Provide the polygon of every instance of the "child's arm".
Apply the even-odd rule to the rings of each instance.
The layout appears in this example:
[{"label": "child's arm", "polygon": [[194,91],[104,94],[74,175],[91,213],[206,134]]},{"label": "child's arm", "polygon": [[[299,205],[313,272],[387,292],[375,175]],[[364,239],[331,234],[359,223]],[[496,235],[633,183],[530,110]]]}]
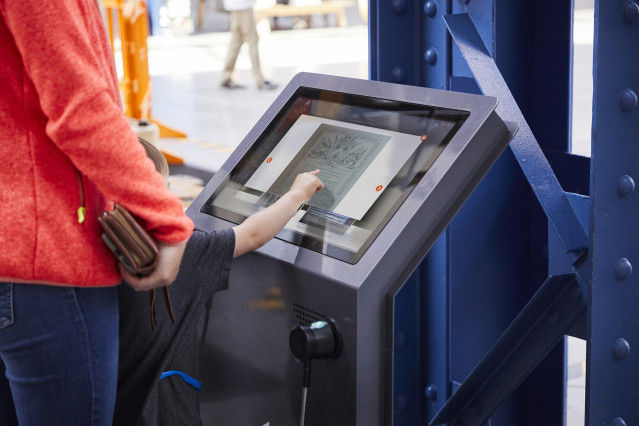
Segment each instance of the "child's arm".
[{"label": "child's arm", "polygon": [[317,176],[320,170],[311,171],[297,176],[289,191],[273,204],[267,208],[250,216],[240,225],[233,227],[235,235],[235,246],[233,257],[237,257],[262,246],[276,235],[294,215],[302,204],[310,199],[313,194],[321,190],[324,186]]}]

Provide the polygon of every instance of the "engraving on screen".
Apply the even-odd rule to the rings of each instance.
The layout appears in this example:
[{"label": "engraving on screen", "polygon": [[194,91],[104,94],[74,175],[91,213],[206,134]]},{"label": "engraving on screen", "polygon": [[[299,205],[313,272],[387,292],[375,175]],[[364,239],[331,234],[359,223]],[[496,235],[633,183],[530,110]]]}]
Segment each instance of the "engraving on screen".
[{"label": "engraving on screen", "polygon": [[323,190],[313,196],[308,204],[331,212],[342,200],[357,180],[370,165],[391,138],[390,136],[349,128],[321,123],[309,140],[270,188],[268,192],[273,194],[282,195],[290,188],[296,176],[300,173],[319,169],[325,186]]},{"label": "engraving on screen", "polygon": [[334,120],[302,115],[288,131],[277,146],[264,158],[263,162],[245,184],[246,188],[263,192],[260,202],[272,202],[287,191],[298,173],[320,170],[319,177],[325,184],[325,188],[311,199],[310,205],[348,217],[360,220],[374,203],[386,190],[388,185],[408,159],[422,143],[421,136],[407,134]]}]

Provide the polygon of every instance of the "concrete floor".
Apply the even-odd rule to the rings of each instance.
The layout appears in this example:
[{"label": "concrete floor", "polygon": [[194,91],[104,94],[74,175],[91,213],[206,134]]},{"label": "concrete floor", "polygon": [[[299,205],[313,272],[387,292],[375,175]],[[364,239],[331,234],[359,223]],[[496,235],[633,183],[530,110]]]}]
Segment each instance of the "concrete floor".
[{"label": "concrete floor", "polygon": [[[295,74],[304,71],[368,79],[368,49],[367,26],[353,25],[345,28],[323,28],[270,32],[260,27],[260,49],[263,72],[270,81],[280,84],[280,89],[272,91],[261,91],[256,88],[251,75],[248,54],[244,46],[236,67],[237,81],[246,85],[245,89],[231,90],[220,88],[219,81],[229,37],[226,31],[182,36],[158,36],[149,38],[149,66],[153,83],[152,116],[167,125],[188,134],[186,139],[161,139],[160,148],[184,159],[186,165],[214,173],[223,163],[277,96],[280,91]],[[575,109],[573,115],[573,152],[582,155],[590,155],[590,107],[592,88],[592,10],[586,1],[579,1],[575,16]],[[586,352],[584,341],[568,338],[568,354],[566,425],[573,426],[584,425],[585,360]]]},{"label": "concrete floor", "polygon": [[189,165],[208,170],[215,171],[244,137],[294,75],[301,71],[362,78],[368,78],[368,63],[367,28],[363,26],[341,28],[325,28],[270,32],[262,32],[260,42],[260,54],[263,73],[267,79],[280,85],[277,90],[269,91],[258,90],[252,76],[247,47],[243,46],[236,65],[236,80],[247,88],[231,90],[220,87],[220,78],[229,38],[229,33],[213,33],[180,37],[154,37],[149,40],[149,65],[153,80],[152,116],[162,122],[185,132],[188,138],[185,144],[174,141],[166,142],[164,148],[182,156]]}]

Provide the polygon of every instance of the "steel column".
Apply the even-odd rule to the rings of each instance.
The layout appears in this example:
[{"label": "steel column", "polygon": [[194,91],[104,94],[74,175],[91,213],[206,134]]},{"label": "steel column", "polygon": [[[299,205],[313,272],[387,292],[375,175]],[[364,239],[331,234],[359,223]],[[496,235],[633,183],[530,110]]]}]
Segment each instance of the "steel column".
[{"label": "steel column", "polygon": [[[569,133],[572,0],[524,2],[513,0],[439,0],[403,3],[399,0],[384,0],[370,5],[371,75],[373,79],[477,93],[494,83],[504,91],[490,92],[501,98],[500,115],[525,125],[513,150],[503,155],[470,198],[406,287],[394,297],[395,312],[406,312],[399,318],[395,350],[398,355],[394,367],[392,420],[398,424],[412,421],[420,412],[422,421],[429,419],[455,391],[456,384],[467,376],[547,276],[546,220],[542,208],[559,235],[568,265],[588,247],[588,234],[564,195],[564,189],[586,193],[587,162],[574,161],[567,152],[570,139]],[[557,424],[563,408],[562,390],[564,346],[558,344],[536,371],[505,401],[490,419],[493,426],[508,424]],[[478,85],[472,71],[462,53],[441,31],[442,17],[448,13],[466,13],[486,47],[474,60],[490,59],[489,68],[481,69]],[[410,380],[410,371],[423,389],[421,411],[413,398],[398,398],[406,390],[415,389]],[[576,276],[584,291],[589,268],[578,269]],[[422,346],[404,341],[402,336],[413,338],[417,329],[421,334]],[[623,11],[632,20],[633,10],[630,4]],[[422,358],[422,365],[414,366],[416,353]],[[421,318],[420,326],[409,325],[414,318]],[[584,175],[573,179],[576,170]]]},{"label": "steel column", "polygon": [[441,17],[450,12],[450,0],[376,0],[369,3],[369,38],[370,78],[374,80],[393,82],[442,89],[446,89],[450,65],[450,39],[447,34]]},{"label": "steel column", "polygon": [[636,104],[639,91],[639,59],[636,44],[639,39],[639,6],[632,0],[596,0],[595,5],[594,77],[591,183],[592,207],[590,229],[590,259],[592,270],[588,323],[586,403],[586,419],[588,424],[621,426],[639,424],[639,364],[633,351],[639,349],[639,318],[637,307],[639,299],[639,276],[631,271],[639,262],[639,195],[635,189],[635,183],[639,176],[639,109]]}]

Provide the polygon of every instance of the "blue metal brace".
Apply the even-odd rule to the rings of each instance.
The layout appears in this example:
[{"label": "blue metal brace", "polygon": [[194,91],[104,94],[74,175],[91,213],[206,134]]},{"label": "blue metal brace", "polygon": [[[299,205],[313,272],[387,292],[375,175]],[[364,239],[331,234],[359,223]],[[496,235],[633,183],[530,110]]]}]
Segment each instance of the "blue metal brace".
[{"label": "blue metal brace", "polygon": [[549,277],[525,307],[430,423],[431,425],[442,424],[473,426],[484,425],[499,406],[534,369],[572,326],[586,314],[587,302],[574,273]]},{"label": "blue metal brace", "polygon": [[497,97],[500,101],[496,111],[505,121],[513,121],[519,125],[519,131],[509,145],[540,204],[568,253],[579,252],[588,249],[588,235],[578,219],[564,192],[525,119],[494,61],[484,44],[473,22],[468,14],[445,15],[444,19],[450,33],[473,74],[482,93]]}]

